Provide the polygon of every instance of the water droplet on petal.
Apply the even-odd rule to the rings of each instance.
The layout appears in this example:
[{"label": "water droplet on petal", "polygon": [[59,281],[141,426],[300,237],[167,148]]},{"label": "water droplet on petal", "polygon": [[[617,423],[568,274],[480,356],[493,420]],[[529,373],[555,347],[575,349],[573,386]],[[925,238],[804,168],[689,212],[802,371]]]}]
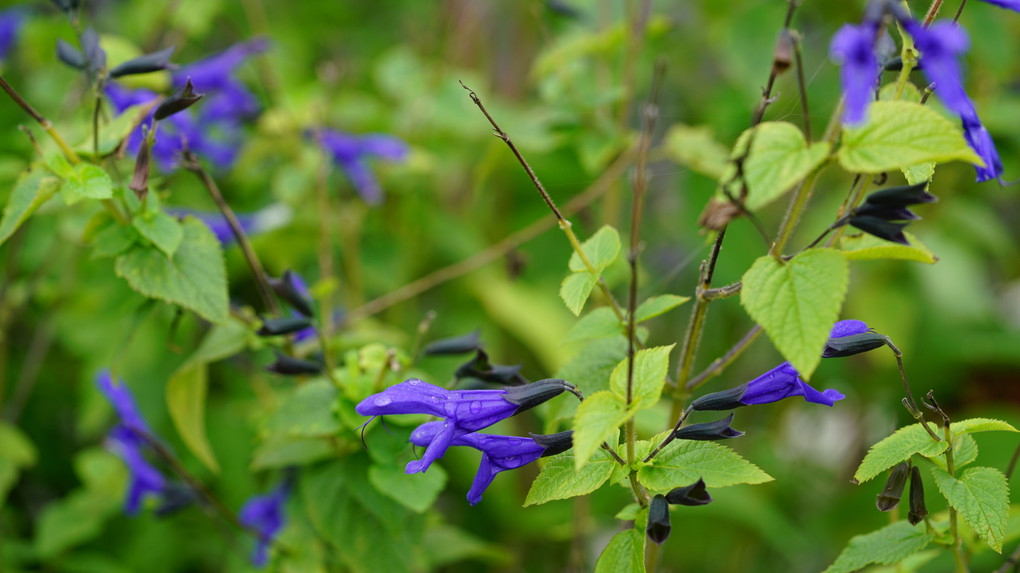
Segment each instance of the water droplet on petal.
[{"label": "water droplet on petal", "polygon": [[469,410],[471,414],[478,414],[482,409],[482,403],[479,401],[472,401],[469,406]]},{"label": "water droplet on petal", "polygon": [[384,407],[392,403],[392,399],[387,396],[380,396],[375,399],[375,405],[378,407]]}]

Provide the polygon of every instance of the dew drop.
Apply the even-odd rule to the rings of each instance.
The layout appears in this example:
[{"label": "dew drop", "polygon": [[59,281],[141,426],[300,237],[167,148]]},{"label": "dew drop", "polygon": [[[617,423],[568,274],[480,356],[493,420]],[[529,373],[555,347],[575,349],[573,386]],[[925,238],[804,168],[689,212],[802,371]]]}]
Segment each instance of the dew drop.
[{"label": "dew drop", "polygon": [[479,401],[472,401],[469,406],[469,410],[471,414],[478,414],[482,409],[482,403]]},{"label": "dew drop", "polygon": [[387,406],[392,403],[392,399],[387,396],[378,396],[375,401],[375,405],[378,407],[383,407]]}]

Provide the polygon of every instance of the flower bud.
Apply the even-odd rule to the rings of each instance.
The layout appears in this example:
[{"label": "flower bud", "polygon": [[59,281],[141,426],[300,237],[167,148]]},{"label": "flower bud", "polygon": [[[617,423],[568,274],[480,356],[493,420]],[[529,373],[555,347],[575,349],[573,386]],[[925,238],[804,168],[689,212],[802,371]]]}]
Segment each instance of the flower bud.
[{"label": "flower bud", "polygon": [[659,494],[654,496],[651,501],[649,508],[648,521],[646,529],[646,533],[649,539],[655,543],[660,545],[668,538],[671,528],[669,510],[669,505],[664,495]]},{"label": "flower bud", "polygon": [[269,277],[268,283],[278,296],[303,315],[310,318],[315,314],[311,302],[306,294],[301,291],[305,290],[303,286],[299,286],[300,278],[288,268],[279,279]]},{"label": "flower bud", "polygon": [[302,317],[291,316],[269,319],[264,319],[261,327],[256,333],[261,336],[266,336],[285,335],[300,331],[312,326],[311,322],[306,318]]},{"label": "flower bud", "polygon": [[460,366],[455,373],[456,379],[469,378],[475,378],[487,382],[511,386],[527,384],[528,380],[519,374],[520,365],[494,365],[489,362],[489,358],[486,352],[479,348],[476,352],[475,358]]},{"label": "flower bud", "polygon": [[175,45],[163,50],[131,59],[120,64],[113,68],[109,73],[111,78],[115,78],[128,75],[135,75],[149,73],[177,67],[169,63],[169,59],[175,49]]},{"label": "flower bud", "polygon": [[877,496],[876,505],[879,510],[885,512],[892,510],[898,506],[906,481],[909,469],[906,462],[900,462],[892,471],[883,489]]},{"label": "flower bud", "polygon": [[859,334],[835,338],[830,338],[827,342],[822,355],[823,358],[844,357],[866,352],[880,347],[886,344],[885,336],[881,334],[872,332],[867,332]]},{"label": "flower bud", "polygon": [[909,507],[908,520],[911,525],[915,525],[921,521],[927,516],[928,512],[926,508],[924,499],[923,484],[918,466],[913,466],[911,470],[909,500]]},{"label": "flower bud", "polygon": [[438,340],[426,345],[423,351],[425,355],[429,356],[438,355],[453,355],[474,352],[481,349],[481,344],[479,339],[480,331],[476,330],[473,332],[465,335]]},{"label": "flower bud", "polygon": [[79,70],[84,70],[86,66],[86,60],[83,53],[66,42],[58,38],[56,45],[56,54],[59,60],[70,67]]},{"label": "flower bud", "polygon": [[143,200],[147,196],[148,190],[148,182],[150,170],[150,146],[148,140],[143,140],[139,149],[137,156],[132,179],[128,187],[135,193],[139,200]]},{"label": "flower bud", "polygon": [[671,504],[689,506],[695,506],[706,505],[712,501],[712,497],[708,494],[705,482],[700,477],[699,480],[693,484],[688,486],[676,488],[666,494],[666,500]]},{"label": "flower bud", "polygon": [[707,394],[693,401],[690,406],[694,411],[707,411],[730,410],[746,405],[739,400],[747,393],[748,384],[744,384],[728,390]]},{"label": "flower bud", "polygon": [[783,28],[780,32],[775,45],[773,53],[773,69],[777,76],[786,71],[791,65],[794,49],[794,40],[789,28]]},{"label": "flower bud", "polygon": [[698,440],[702,441],[724,439],[738,437],[745,434],[729,426],[734,416],[732,412],[727,418],[712,422],[695,424],[681,428],[676,432],[675,437],[677,439]]},{"label": "flower bud", "polygon": [[199,94],[194,92],[194,87],[189,78],[184,86],[176,92],[164,100],[156,109],[153,116],[157,122],[185,109],[198,102],[205,94]]},{"label": "flower bud", "polygon": [[284,354],[277,353],[276,357],[276,361],[265,368],[266,371],[272,372],[283,375],[298,375],[317,374],[322,371],[322,365],[317,362],[295,358]]},{"label": "flower bud", "polygon": [[564,452],[572,447],[572,429],[554,434],[544,435],[529,434],[536,444],[545,448],[541,457],[546,457],[558,454]]},{"label": "flower bud", "polygon": [[513,386],[505,388],[504,400],[518,406],[515,414],[536,406],[560,394],[567,389],[577,389],[574,385],[561,379],[547,379],[520,386]]}]

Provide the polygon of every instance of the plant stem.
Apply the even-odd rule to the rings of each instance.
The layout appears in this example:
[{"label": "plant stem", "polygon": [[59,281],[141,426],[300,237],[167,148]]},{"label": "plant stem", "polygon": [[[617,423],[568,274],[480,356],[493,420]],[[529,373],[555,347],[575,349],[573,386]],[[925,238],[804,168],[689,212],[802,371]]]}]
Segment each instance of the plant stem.
[{"label": "plant stem", "polygon": [[697,375],[691,378],[686,384],[686,391],[691,392],[711,378],[717,375],[734,361],[761,334],[763,330],[761,326],[756,324],[749,330],[747,334],[728,351],[721,357],[712,362],[707,368]]},{"label": "plant stem", "polygon": [[238,220],[213,179],[203,168],[197,156],[189,150],[184,150],[183,155],[184,161],[182,166],[196,175],[207,190],[221,212],[227,220],[235,237],[254,276],[258,290],[267,309],[275,315],[280,315],[280,309],[269,285],[267,275]]},{"label": "plant stem", "polygon": [[780,257],[787,242],[790,238],[794,229],[799,221],[800,216],[811,194],[822,169],[816,169],[797,185],[794,198],[791,202],[785,216],[774,244],[769,254],[776,257]]},{"label": "plant stem", "polygon": [[800,37],[796,34],[792,34],[797,78],[799,94],[801,102],[803,119],[804,124],[803,129],[807,144],[810,145],[812,141],[812,132],[811,128],[809,107],[802,58]]}]

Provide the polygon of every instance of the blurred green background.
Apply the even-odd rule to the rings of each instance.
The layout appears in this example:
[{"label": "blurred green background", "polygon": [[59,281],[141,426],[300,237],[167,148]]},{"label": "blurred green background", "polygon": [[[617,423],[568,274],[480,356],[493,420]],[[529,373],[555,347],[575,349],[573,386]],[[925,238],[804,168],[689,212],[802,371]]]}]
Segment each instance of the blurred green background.
[{"label": "blurred green background", "polygon": [[[530,380],[556,376],[582,346],[560,343],[575,321],[557,295],[571,249],[524,173],[457,82],[475,89],[561,206],[591,186],[636,137],[656,60],[666,61],[642,237],[640,295],[691,294],[710,240],[695,224],[717,183],[673,161],[663,137],[674,125],[707,126],[727,148],[749,124],[787,7],[783,0],[653,1],[643,39],[626,32],[642,2],[497,0],[343,2],[256,0],[85,1],[82,19],[100,31],[114,63],[117,45],[149,50],[176,44],[173,62],[190,63],[252,36],[268,34],[273,48],[239,72],[265,108],[248,127],[240,161],[216,177],[233,209],[246,213],[279,202],[294,208],[291,224],[252,239],[271,274],[293,267],[360,319],[345,325],[336,339],[340,353],[373,343],[408,350],[426,313],[435,312],[426,341],[479,329],[494,362],[517,364]],[[169,422],[163,385],[208,328],[191,314],[178,320],[169,304],[150,305],[113,274],[110,260],[91,260],[83,233],[94,208],[48,205],[0,251],[3,417],[21,428],[38,449],[38,461],[17,480],[0,511],[0,571],[245,571],[250,542],[195,506],[162,520],[149,511],[130,519],[119,514],[123,474],[100,449],[111,411],[92,383],[96,370],[116,364],[153,428],[230,508],[273,485],[277,474],[251,465],[265,421],[291,393],[293,383],[261,370],[273,358],[266,347],[212,365],[206,425],[222,471],[215,476],[192,457]],[[882,479],[855,487],[849,479],[867,448],[907,421],[895,361],[887,351],[822,363],[811,384],[848,395],[831,410],[795,400],[739,411],[734,425],[748,434],[728,444],[777,479],[769,484],[713,490],[714,504],[675,509],[661,564],[666,571],[822,571],[852,537],[889,522],[873,505]],[[934,265],[889,261],[855,263],[842,318],[858,318],[897,342],[916,395],[931,390],[954,419],[981,415],[1020,424],[1020,267],[1016,189],[976,183],[970,166],[939,165],[932,188],[941,202],[923,207],[911,231],[941,259]],[[475,508],[465,502],[479,454],[454,448],[441,462],[449,479],[435,507],[408,520],[411,570],[522,571],[586,570],[622,523],[612,517],[630,500],[627,490],[609,485],[587,499],[521,508],[537,466],[501,474]],[[348,454],[307,464],[274,567],[286,571],[395,570],[386,553],[406,551],[400,546],[377,546],[378,562],[345,558],[365,509],[338,502],[333,488],[357,495],[368,459],[353,431],[345,428]],[[973,41],[966,63],[968,88],[1003,158],[1007,179],[1020,171],[1020,16],[972,1],[961,18]],[[55,39],[73,40],[73,28],[48,2],[23,3],[25,26],[3,65],[3,76],[73,141],[84,139],[91,94],[79,74],[55,61]],[[412,146],[407,162],[373,164],[387,197],[377,208],[363,204],[340,172],[329,175],[333,209],[325,214],[315,206],[321,155],[300,133],[316,126],[393,134]],[[828,58],[828,41],[841,24],[859,21],[864,2],[804,1],[792,23],[802,36],[812,126],[819,137],[839,98],[838,69]],[[358,307],[438,269],[463,261],[541,219],[548,229],[483,266],[366,317]],[[582,239],[608,222],[627,234],[632,169],[611,176],[605,194],[570,217]],[[734,344],[753,324],[734,297],[712,304],[695,372]],[[5,98],[0,106],[0,200],[32,156],[30,141],[16,129],[30,120]],[[835,168],[826,170],[790,249],[801,248],[829,224],[852,179]],[[753,226],[744,218],[729,227],[714,284],[733,283],[764,250]],[[783,360],[764,336],[705,391],[725,389],[749,380]],[[215,207],[191,174],[160,174],[165,204],[210,210]],[[780,76],[765,120],[803,121],[795,76]],[[259,306],[249,270],[236,246],[226,249],[232,301]],[[979,435],[980,463],[1004,469],[1018,439],[1010,434]],[[683,338],[689,305],[650,322],[649,344],[670,344]],[[337,281],[325,281],[318,268],[319,224],[328,218]],[[560,430],[539,411],[494,428],[502,434]],[[414,366],[424,378],[442,385],[461,361],[435,358]],[[369,447],[400,448],[400,426],[367,435]],[[667,427],[665,406],[638,425],[648,436]],[[622,298],[628,277],[623,264],[607,272],[608,285]],[[782,200],[757,215],[773,233],[786,207]],[[987,551],[974,557],[973,571],[998,568],[1002,558]],[[922,570],[952,570],[945,554]],[[154,73],[142,80],[158,87],[167,80]],[[1020,537],[1020,522],[1012,520],[1009,539]],[[131,157],[118,166],[129,175]]]}]

